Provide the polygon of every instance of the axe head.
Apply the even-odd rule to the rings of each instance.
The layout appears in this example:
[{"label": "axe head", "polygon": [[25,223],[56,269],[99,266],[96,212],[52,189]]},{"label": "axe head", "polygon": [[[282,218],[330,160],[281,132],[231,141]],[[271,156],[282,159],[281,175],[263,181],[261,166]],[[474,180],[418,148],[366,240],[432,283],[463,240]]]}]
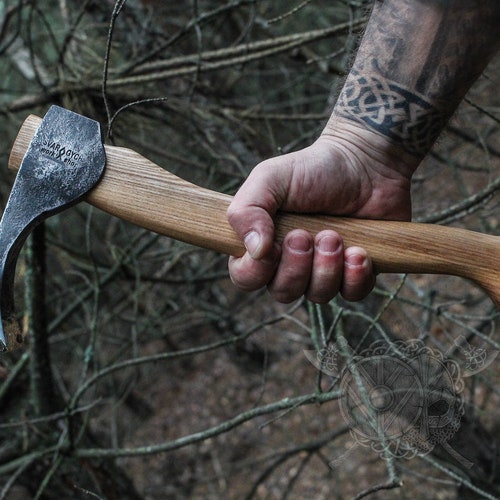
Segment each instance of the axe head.
[{"label": "axe head", "polygon": [[105,168],[105,155],[99,123],[58,106],[52,106],[47,112],[30,144],[21,164],[0,223],[0,350],[9,350],[24,346],[24,336],[15,314],[13,292],[16,261],[24,241],[33,227],[49,216],[58,212],[75,203],[92,188],[97,184]]}]

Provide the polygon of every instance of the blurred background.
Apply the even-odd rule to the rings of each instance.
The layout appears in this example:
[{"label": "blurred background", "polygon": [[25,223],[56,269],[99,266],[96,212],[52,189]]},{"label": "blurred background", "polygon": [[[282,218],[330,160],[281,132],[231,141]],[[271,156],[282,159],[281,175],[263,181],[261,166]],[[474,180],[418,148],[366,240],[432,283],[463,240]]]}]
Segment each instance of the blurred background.
[{"label": "blurred background", "polygon": [[[81,203],[48,220],[26,243],[16,270],[16,304],[31,344],[29,349],[0,356],[0,498],[15,499],[317,498],[495,498],[500,496],[499,437],[499,314],[485,293],[467,281],[444,276],[380,275],[375,291],[361,303],[347,303],[340,298],[320,307],[302,300],[286,306],[275,303],[266,292],[241,293],[227,279],[227,257],[147,232]],[[42,116],[53,103],[100,121],[107,143],[131,148],[175,174],[204,187],[232,195],[258,161],[307,146],[319,135],[333,106],[365,24],[371,2],[348,0],[101,1],[49,0],[0,1],[0,204],[3,210],[15,175],[6,168],[11,145],[24,119],[32,113]],[[500,173],[500,62],[497,57],[479,79],[413,180],[414,219],[498,234]],[[354,366],[370,374],[365,392],[384,386],[394,398],[416,386],[408,412],[399,405],[389,421],[375,418],[358,392]],[[399,346],[403,356],[394,362],[390,346]]]}]

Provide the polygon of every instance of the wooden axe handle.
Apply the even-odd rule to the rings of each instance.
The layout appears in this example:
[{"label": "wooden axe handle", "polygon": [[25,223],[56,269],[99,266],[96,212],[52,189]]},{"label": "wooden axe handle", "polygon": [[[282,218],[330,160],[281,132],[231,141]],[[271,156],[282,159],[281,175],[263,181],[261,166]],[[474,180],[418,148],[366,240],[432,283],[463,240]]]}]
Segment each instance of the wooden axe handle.
[{"label": "wooden axe handle", "polygon": [[[103,178],[86,197],[86,201],[113,215],[160,234],[230,255],[239,256],[244,253],[244,246],[227,222],[226,211],[233,197],[197,186],[174,175],[130,149],[105,145],[107,160]],[[454,275],[470,279],[484,288],[500,309],[500,241],[498,237],[461,229],[429,224],[344,218],[328,216],[280,213],[275,218],[277,239],[281,241],[287,232],[294,228],[306,229],[314,234],[326,228],[334,229],[343,237],[346,246],[362,246],[369,252],[377,273],[425,273]],[[13,146],[9,162],[9,168],[18,169],[41,118],[32,115],[26,119]]]}]

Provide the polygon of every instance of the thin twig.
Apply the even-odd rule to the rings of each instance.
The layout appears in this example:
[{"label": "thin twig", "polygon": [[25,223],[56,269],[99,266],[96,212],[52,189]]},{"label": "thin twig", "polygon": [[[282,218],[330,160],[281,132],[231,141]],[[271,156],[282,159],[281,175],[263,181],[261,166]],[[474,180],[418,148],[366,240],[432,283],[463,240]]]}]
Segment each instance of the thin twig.
[{"label": "thin twig", "polygon": [[312,394],[291,398],[287,398],[243,412],[235,417],[203,431],[186,436],[175,440],[153,445],[134,448],[107,449],[103,448],[79,448],[74,451],[73,455],[79,458],[111,458],[141,456],[170,451],[177,449],[206,440],[230,431],[248,421],[258,417],[279,411],[283,411],[305,405],[325,403],[339,398],[339,392],[329,392],[331,393]]},{"label": "thin twig", "polygon": [[111,111],[107,92],[109,67],[113,34],[118,17],[127,0],[116,0],[110,20],[109,24],[107,41],[106,46],[106,50],[104,58],[104,64],[101,87],[102,89],[102,96],[104,103],[108,120],[108,138],[111,131],[109,125],[111,121]]}]

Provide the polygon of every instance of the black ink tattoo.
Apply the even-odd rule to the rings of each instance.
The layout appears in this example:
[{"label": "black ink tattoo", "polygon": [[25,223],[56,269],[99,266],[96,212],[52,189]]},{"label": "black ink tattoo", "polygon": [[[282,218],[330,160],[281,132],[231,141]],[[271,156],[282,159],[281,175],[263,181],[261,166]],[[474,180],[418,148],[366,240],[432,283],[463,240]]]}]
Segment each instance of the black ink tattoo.
[{"label": "black ink tattoo", "polygon": [[484,0],[473,2],[469,0],[386,0],[373,3],[372,13],[354,63],[334,110],[335,114],[358,122],[388,138],[408,152],[421,158],[427,153],[471,85],[481,73],[490,59],[500,47],[498,32],[500,21],[500,0]]},{"label": "black ink tattoo", "polygon": [[399,145],[406,151],[415,156],[421,157],[426,154],[439,135],[447,120],[446,116],[420,95],[410,91],[393,82],[374,76],[360,75],[352,71],[343,89],[335,108],[335,114],[362,123],[374,131],[387,137]]}]

